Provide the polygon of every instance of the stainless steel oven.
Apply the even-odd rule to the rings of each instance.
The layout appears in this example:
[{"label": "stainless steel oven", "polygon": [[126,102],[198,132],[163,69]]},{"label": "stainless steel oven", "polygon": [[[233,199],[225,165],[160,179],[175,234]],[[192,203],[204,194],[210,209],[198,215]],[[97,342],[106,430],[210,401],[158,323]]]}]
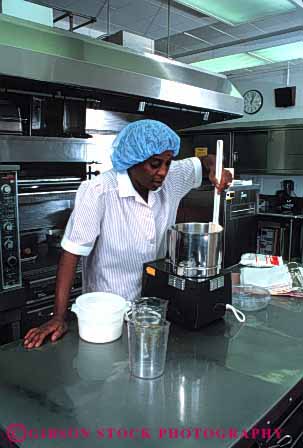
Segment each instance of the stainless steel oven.
[{"label": "stainless steel oven", "polygon": [[[86,176],[86,165],[81,163],[74,164],[66,163],[52,163],[21,163],[18,187],[18,196],[20,215],[20,250],[23,282],[25,290],[25,302],[21,315],[21,337],[33,326],[38,326],[51,318],[55,299],[56,273],[61,250],[60,244],[67,221],[73,208],[76,192],[81,182]],[[79,265],[70,297],[70,305],[82,291],[82,282],[81,265]]]},{"label": "stainless steel oven", "polygon": [[[82,180],[86,179],[89,144],[86,140],[74,138],[70,139],[27,137],[12,135],[1,135],[0,142],[0,344],[19,337],[21,325],[22,334],[31,326],[36,326],[49,319],[53,310],[55,294],[55,281],[58,262],[61,253],[60,242],[74,203],[76,192]],[[79,265],[71,296],[71,300],[81,293],[81,266]]]}]

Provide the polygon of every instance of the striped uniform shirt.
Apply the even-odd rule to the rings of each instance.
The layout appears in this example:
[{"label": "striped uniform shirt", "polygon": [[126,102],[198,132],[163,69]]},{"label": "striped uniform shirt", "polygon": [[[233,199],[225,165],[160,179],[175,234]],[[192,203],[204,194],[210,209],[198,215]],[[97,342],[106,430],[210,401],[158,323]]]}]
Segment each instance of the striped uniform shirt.
[{"label": "striped uniform shirt", "polygon": [[171,163],[168,173],[162,186],[155,191],[149,191],[147,204],[134,188],[128,175],[127,171],[119,172],[112,170],[103,173],[91,180],[82,182],[76,194],[75,205],[67,225],[61,244],[63,249],[71,253],[83,256],[83,292],[99,291],[110,292],[120,295],[128,300],[133,300],[140,296],[143,263],[164,257],[166,253],[166,234],[168,227],[174,224],[180,200],[193,188],[200,186],[202,179],[202,171],[200,159],[193,157]]}]

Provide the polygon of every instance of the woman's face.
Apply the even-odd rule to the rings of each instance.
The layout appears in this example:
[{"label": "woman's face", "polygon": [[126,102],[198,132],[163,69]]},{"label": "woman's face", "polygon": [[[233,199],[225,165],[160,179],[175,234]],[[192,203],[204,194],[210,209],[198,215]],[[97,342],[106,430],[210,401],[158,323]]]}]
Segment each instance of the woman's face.
[{"label": "woman's face", "polygon": [[141,187],[145,188],[149,190],[155,190],[159,188],[163,183],[168,172],[172,158],[173,158],[173,151],[167,150],[160,154],[156,154],[143,162],[132,167],[128,170],[132,181]]}]

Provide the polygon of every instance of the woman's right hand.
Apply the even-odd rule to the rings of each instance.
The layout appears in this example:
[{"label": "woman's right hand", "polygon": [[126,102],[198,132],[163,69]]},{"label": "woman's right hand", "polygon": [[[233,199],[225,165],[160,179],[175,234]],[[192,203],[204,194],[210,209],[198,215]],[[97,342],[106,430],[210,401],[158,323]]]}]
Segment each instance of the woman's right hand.
[{"label": "woman's right hand", "polygon": [[24,347],[30,349],[39,347],[44,341],[47,336],[51,336],[51,341],[54,342],[58,339],[67,331],[68,327],[66,322],[63,318],[57,317],[53,317],[51,320],[43,324],[39,327],[30,329],[26,334],[24,338]]}]

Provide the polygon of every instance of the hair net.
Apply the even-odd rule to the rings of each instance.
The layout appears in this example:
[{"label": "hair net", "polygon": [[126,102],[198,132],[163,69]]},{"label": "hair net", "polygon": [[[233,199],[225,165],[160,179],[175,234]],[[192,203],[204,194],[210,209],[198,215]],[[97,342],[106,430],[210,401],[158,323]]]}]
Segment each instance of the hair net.
[{"label": "hair net", "polygon": [[165,124],[159,121],[147,119],[145,120],[140,120],[132,123],[123,128],[114,141],[112,146],[113,150],[111,158],[113,166],[116,171],[122,171],[142,162],[156,154],[159,154],[167,150],[172,150],[175,157],[178,154],[180,146],[180,138],[174,131]]}]

